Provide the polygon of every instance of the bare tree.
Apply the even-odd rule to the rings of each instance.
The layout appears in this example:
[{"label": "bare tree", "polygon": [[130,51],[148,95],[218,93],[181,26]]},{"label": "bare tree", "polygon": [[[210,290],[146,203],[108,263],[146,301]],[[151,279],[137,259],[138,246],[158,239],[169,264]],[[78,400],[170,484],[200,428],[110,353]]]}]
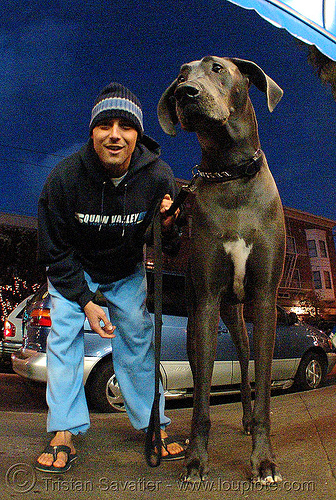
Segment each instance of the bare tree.
[{"label": "bare tree", "polygon": [[319,76],[323,83],[331,85],[332,94],[336,102],[336,61],[332,60],[322,53],[312,44],[309,48],[308,62],[317,70],[318,77]]}]

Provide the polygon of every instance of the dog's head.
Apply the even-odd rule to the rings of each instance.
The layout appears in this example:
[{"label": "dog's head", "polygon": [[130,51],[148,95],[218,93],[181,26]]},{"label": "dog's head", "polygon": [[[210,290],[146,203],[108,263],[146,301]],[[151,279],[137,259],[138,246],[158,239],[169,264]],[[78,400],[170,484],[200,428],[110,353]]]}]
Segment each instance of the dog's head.
[{"label": "dog's head", "polygon": [[172,136],[176,135],[175,125],[180,122],[182,128],[188,131],[196,131],[205,127],[225,125],[231,117],[237,116],[244,108],[249,100],[248,89],[252,83],[267,96],[268,109],[272,112],[283,95],[282,89],[257,65],[253,62],[234,58],[221,58],[208,55],[201,60],[182,65],[179,75],[166,90],[161,97],[158,106],[158,117],[161,126],[166,133]]}]

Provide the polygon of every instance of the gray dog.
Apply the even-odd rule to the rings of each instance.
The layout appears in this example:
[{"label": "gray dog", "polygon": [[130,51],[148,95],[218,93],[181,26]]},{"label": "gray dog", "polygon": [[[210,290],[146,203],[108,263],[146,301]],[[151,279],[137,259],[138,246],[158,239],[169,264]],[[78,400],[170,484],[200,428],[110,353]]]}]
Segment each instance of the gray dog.
[{"label": "gray dog", "polygon": [[[206,478],[208,471],[207,447],[210,428],[209,397],[216,348],[219,314],[228,327],[236,346],[241,368],[241,388],[244,431],[252,434],[253,447],[251,456],[252,480],[264,483],[280,481],[281,477],[277,470],[270,440],[270,401],[271,369],[275,336],[277,291],[283,268],[285,245],[284,217],[279,194],[264,154],[261,150],[255,113],[248,92],[251,83],[267,95],[268,109],[272,112],[283,95],[281,88],[253,62],[232,58],[209,57],[182,66],[178,77],[163,94],[158,105],[158,115],[161,126],[167,134],[176,135],[175,125],[179,122],[184,130],[196,133],[201,147],[202,155],[196,183],[188,283],[188,354],[194,378],[194,405],[190,441],[186,454],[186,471],[183,479],[191,481]],[[253,306],[255,377],[255,402],[252,410],[250,385],[248,376],[249,344],[243,313],[243,302],[251,301]]]}]

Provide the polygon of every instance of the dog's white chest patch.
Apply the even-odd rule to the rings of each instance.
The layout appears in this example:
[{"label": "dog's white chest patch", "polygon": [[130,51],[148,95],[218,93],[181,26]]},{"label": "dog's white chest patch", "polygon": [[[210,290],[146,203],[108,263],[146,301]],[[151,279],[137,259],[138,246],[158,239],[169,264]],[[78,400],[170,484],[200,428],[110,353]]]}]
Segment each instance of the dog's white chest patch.
[{"label": "dog's white chest patch", "polygon": [[246,268],[246,263],[249,255],[252,249],[253,245],[247,245],[244,239],[240,238],[240,239],[233,241],[229,241],[223,244],[226,253],[230,255],[234,265],[234,276],[233,289],[239,300],[243,300],[244,296],[244,280]]}]

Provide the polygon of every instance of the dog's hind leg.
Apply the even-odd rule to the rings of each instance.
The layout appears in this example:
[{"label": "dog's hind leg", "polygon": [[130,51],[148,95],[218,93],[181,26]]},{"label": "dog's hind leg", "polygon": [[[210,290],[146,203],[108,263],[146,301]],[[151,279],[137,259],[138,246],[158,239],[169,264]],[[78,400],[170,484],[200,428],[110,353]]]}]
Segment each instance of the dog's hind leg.
[{"label": "dog's hind leg", "polygon": [[186,296],[188,301],[187,305],[188,309],[187,339],[187,350],[188,358],[191,369],[194,379],[196,375],[196,345],[197,347],[196,337],[193,333],[195,329],[194,323],[195,319],[196,305],[196,297],[194,287],[189,275],[187,274],[188,279],[186,281]]},{"label": "dog's hind leg", "polygon": [[221,305],[221,317],[228,328],[236,348],[241,370],[241,396],[243,411],[243,416],[242,420],[245,434],[250,434],[251,430],[252,414],[251,389],[248,370],[250,355],[249,340],[243,315],[243,304],[232,305],[223,303]]}]

